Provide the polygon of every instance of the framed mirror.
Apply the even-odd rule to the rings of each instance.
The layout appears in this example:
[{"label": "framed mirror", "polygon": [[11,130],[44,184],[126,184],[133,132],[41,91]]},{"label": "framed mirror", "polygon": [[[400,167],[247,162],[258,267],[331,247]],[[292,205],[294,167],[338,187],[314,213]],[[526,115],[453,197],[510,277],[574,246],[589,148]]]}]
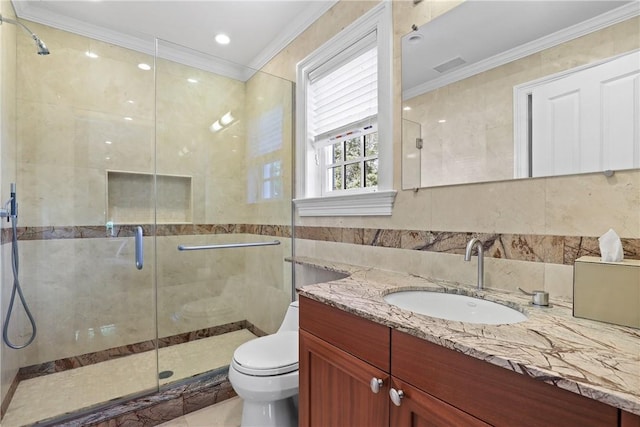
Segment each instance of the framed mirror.
[{"label": "framed mirror", "polygon": [[486,1],[468,0],[420,27],[418,22],[402,40],[403,147],[402,189],[640,168],[640,4],[636,1]]}]

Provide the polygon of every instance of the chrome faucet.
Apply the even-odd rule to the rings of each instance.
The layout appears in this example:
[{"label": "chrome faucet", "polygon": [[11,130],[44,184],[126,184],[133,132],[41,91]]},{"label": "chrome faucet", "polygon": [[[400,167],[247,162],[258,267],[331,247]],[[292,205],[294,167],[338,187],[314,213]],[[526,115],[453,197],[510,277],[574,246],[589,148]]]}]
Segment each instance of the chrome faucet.
[{"label": "chrome faucet", "polygon": [[471,259],[472,251],[474,246],[477,246],[478,266],[477,289],[479,290],[483,289],[484,281],[484,252],[482,244],[480,240],[476,238],[472,238],[468,243],[466,247],[465,257],[464,260],[469,262]]}]

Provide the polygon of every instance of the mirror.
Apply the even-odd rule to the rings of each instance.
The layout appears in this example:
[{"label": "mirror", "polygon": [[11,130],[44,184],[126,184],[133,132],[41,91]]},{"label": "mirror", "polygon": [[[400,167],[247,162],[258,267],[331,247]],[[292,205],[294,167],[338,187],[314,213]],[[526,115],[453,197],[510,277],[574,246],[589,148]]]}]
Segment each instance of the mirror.
[{"label": "mirror", "polygon": [[510,179],[640,168],[640,31],[639,4],[633,1],[480,1],[469,0],[414,30],[402,38],[402,92],[403,96],[402,145],[402,189],[505,180]]}]

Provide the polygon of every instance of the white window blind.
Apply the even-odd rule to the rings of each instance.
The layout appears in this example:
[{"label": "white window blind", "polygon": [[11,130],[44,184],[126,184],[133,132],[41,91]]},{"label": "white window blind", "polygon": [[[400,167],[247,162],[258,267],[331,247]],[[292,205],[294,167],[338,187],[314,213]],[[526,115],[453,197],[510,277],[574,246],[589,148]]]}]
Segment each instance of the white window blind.
[{"label": "white window blind", "polygon": [[308,128],[310,138],[316,142],[322,139],[326,139],[328,133],[344,127],[376,116],[378,108],[378,85],[376,33],[372,32],[348,48],[344,50],[322,66],[309,73]]}]

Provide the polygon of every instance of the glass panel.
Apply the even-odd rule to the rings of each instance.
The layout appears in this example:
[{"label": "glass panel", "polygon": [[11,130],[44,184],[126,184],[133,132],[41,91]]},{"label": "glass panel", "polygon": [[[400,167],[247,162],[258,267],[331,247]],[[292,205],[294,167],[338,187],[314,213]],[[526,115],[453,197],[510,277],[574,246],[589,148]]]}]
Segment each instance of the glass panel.
[{"label": "glass panel", "polygon": [[365,157],[372,156],[378,156],[378,133],[376,132],[371,134],[365,135]]},{"label": "glass panel", "polygon": [[343,142],[338,142],[340,143],[336,143],[331,146],[332,156],[329,157],[333,159],[332,163],[336,163],[340,162],[344,160],[343,155]]},{"label": "glass panel", "polygon": [[378,185],[378,159],[373,160],[365,161],[365,187],[372,187]]},{"label": "glass panel", "polygon": [[356,137],[358,138],[353,138],[345,141],[345,160],[354,160],[362,157],[361,137]]},{"label": "glass panel", "polygon": [[345,165],[345,188],[348,189],[354,188],[358,188],[362,187],[361,167],[361,163],[357,162],[359,163],[354,163]]},{"label": "glass panel", "polygon": [[342,171],[343,167],[342,166],[338,166],[330,169],[330,183],[329,188],[332,190],[339,190],[343,189],[342,176]]},{"label": "glass panel", "polygon": [[[155,209],[154,150],[154,70],[142,71],[136,64],[155,64],[152,56],[41,25],[37,32],[50,48],[51,55],[37,56],[31,39],[17,32],[15,89],[20,95],[10,104],[15,110],[16,151],[8,150],[4,139],[2,150],[3,174],[7,163],[16,165],[11,181],[16,183],[19,207],[18,234],[23,235],[25,230],[54,230],[58,232],[33,233],[29,240],[17,239],[20,254],[19,277],[26,301],[36,321],[37,333],[34,341],[27,347],[7,353],[2,349],[3,375],[26,366],[37,366],[32,371],[47,372],[45,366],[70,367],[70,360],[81,360],[91,368],[52,373],[30,380],[33,393],[24,409],[11,407],[21,403],[13,399],[2,425],[28,425],[110,402],[158,390],[158,380],[155,347],[156,332],[154,226]],[[32,330],[19,307],[9,324],[9,339],[17,345],[25,344]],[[136,269],[135,231],[137,226],[143,227],[143,246],[142,269]],[[181,178],[172,176],[158,184],[180,191],[185,184]],[[10,269],[4,269],[3,292],[11,287]],[[184,206],[184,195],[180,194],[174,204]],[[12,245],[2,245],[4,256]],[[73,75],[72,80],[60,79],[61,75]]]},{"label": "glass panel", "polygon": [[[192,51],[163,41],[159,45],[156,74],[157,98],[157,176],[185,176],[190,178],[191,203],[187,205],[187,219],[176,228],[171,221],[158,221],[158,229],[162,235],[158,237],[158,334],[161,344],[158,358],[160,371],[174,374],[160,380],[161,386],[205,373],[225,372],[238,346],[262,333],[275,333],[291,299],[291,264],[284,261],[291,252],[290,240],[282,237],[291,223],[292,127],[293,83],[261,72],[238,75],[222,75],[167,60],[165,52],[179,50],[189,55]],[[269,241],[280,240],[279,246],[189,251],[177,251],[177,245],[195,246]],[[158,199],[172,200],[175,189],[158,187]],[[211,64],[219,60],[210,57]]]}]

